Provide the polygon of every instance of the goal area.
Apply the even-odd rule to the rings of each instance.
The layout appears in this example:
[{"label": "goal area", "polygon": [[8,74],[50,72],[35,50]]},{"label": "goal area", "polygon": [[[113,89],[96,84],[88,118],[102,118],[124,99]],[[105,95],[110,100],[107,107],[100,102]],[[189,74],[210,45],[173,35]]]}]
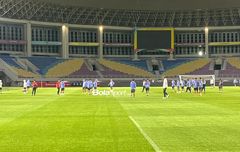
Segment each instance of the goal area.
[{"label": "goal area", "polygon": [[215,86],[215,75],[179,75],[180,82],[182,80],[193,79],[198,78],[196,79],[201,78],[205,80],[210,82],[210,84]]}]

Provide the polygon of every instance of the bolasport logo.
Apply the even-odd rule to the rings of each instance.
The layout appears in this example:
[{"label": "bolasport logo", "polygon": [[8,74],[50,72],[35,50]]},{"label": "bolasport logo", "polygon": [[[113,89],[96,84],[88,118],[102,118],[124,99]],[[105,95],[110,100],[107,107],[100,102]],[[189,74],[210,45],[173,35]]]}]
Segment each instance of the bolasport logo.
[{"label": "bolasport logo", "polygon": [[102,90],[101,91],[97,90],[93,90],[92,93],[93,96],[126,96],[127,94],[126,90],[124,91],[116,91]]}]

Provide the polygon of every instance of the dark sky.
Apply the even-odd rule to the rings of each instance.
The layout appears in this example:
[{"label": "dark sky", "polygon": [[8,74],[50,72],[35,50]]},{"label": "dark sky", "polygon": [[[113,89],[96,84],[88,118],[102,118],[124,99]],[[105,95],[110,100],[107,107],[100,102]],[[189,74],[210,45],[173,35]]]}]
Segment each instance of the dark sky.
[{"label": "dark sky", "polygon": [[123,8],[132,9],[159,9],[164,10],[181,9],[179,10],[186,9],[195,9],[216,8],[223,8],[236,7],[240,7],[240,0],[40,0],[58,4],[72,6],[85,6],[89,7],[110,8],[116,8],[125,9]]}]

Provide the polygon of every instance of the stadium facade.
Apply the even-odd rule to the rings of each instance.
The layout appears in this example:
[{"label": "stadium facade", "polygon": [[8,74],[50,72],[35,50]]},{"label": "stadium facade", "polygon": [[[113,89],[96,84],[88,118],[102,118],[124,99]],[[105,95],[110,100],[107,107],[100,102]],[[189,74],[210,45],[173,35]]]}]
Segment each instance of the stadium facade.
[{"label": "stadium facade", "polygon": [[[50,4],[46,2],[27,0],[0,0],[0,49],[1,59],[0,59],[2,75],[7,75],[11,79],[16,81],[28,78],[32,78],[51,81],[61,78],[72,80],[79,80],[79,78],[100,78],[104,79],[115,78],[128,79],[134,77],[141,79],[146,77],[151,78],[159,78],[163,74],[170,77],[175,77],[180,74],[214,74],[218,77],[223,77],[231,79],[240,76],[239,66],[240,64],[240,8],[214,9],[176,10],[145,10],[111,9],[95,8]],[[138,28],[155,28],[162,29],[170,28],[174,30],[173,41],[174,46],[167,51],[152,50],[136,51],[135,44],[135,33]],[[66,70],[62,73],[62,69],[70,66],[73,70]],[[203,52],[203,57],[199,57],[199,52]]]}]

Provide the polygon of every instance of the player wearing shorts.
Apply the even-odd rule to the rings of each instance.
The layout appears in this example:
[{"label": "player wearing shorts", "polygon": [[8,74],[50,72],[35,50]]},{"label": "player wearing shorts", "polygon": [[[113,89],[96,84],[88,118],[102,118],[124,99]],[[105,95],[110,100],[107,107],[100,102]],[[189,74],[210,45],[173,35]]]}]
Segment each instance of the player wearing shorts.
[{"label": "player wearing shorts", "polygon": [[146,79],[145,86],[147,97],[149,94],[150,86],[150,82],[151,81],[147,80]]},{"label": "player wearing shorts", "polygon": [[134,97],[135,97],[136,87],[136,83],[134,79],[130,82],[131,96]]}]

